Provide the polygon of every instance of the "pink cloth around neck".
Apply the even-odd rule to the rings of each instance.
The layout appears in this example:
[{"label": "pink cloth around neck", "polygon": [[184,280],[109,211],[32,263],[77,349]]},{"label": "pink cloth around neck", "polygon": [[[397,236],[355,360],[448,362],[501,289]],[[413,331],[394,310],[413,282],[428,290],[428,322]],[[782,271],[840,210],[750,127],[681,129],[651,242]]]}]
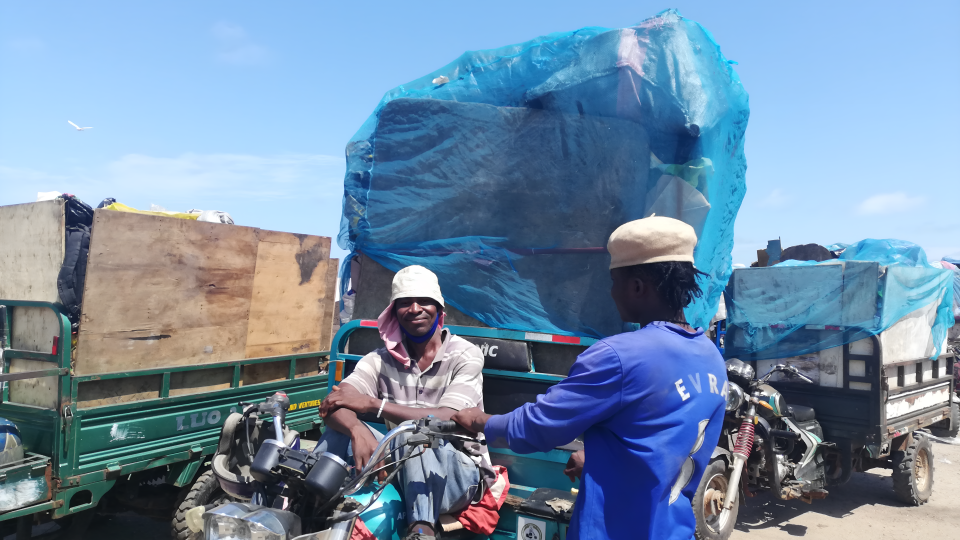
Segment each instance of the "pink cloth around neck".
[{"label": "pink cloth around neck", "polygon": [[[394,312],[394,302],[391,302],[385,310],[380,315],[377,320],[380,335],[389,353],[400,362],[409,368],[411,360],[407,351],[403,343],[403,333],[398,320]],[[443,328],[445,312],[441,309],[438,315],[440,319],[435,332],[440,332]]]}]

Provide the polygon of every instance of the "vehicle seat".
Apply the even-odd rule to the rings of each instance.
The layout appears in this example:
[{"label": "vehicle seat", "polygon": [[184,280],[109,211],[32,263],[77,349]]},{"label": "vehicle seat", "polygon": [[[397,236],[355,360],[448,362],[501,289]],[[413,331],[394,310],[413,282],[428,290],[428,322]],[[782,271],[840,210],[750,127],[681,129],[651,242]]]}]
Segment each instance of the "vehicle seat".
[{"label": "vehicle seat", "polygon": [[799,405],[788,405],[787,410],[787,415],[791,417],[798,422],[805,422],[815,420],[815,410],[811,407]]},{"label": "vehicle seat", "polygon": [[530,372],[533,368],[531,352],[527,342],[501,339],[470,336],[458,336],[461,338],[476,345],[484,356],[484,368],[503,371],[524,372]]}]

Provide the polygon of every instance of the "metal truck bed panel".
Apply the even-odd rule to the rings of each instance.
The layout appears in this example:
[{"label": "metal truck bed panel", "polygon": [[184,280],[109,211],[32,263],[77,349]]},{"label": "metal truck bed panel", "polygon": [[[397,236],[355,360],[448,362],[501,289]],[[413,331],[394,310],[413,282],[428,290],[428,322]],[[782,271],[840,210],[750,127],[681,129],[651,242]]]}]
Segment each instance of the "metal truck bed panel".
[{"label": "metal truck bed panel", "polygon": [[805,384],[784,376],[777,376],[770,381],[784,396],[788,403],[813,407],[828,440],[848,440],[865,444],[878,445],[907,431],[927,426],[940,420],[948,414],[955,385],[953,377],[954,361],[953,355],[944,355],[934,360],[922,357],[911,360],[888,363],[884,361],[883,339],[873,337],[809,355],[753,362],[759,375],[763,375],[775,364],[782,363],[796,366],[806,375],[814,380],[814,384]]},{"label": "metal truck bed panel", "polygon": [[280,389],[287,393],[291,402],[291,410],[288,414],[287,424],[298,430],[310,429],[319,423],[317,407],[326,391],[326,374],[198,395],[136,403],[137,407],[131,410],[122,405],[77,411],[72,428],[80,430],[71,452],[77,461],[75,473],[81,474],[102,469],[111,464],[126,464],[216,444],[224,421],[228,415],[240,409],[238,402],[262,400]]},{"label": "metal truck bed panel", "polygon": [[54,410],[11,403],[0,403],[0,416],[15,423],[20,431],[20,437],[26,452],[31,452],[48,456],[53,456],[57,425],[59,417]]},{"label": "metal truck bed panel", "polygon": [[845,440],[874,442],[873,440],[880,431],[880,422],[877,403],[880,399],[876,392],[854,390],[823,388],[811,385],[791,383],[777,383],[776,387],[784,396],[788,404],[812,407],[816,410],[816,418],[822,427],[827,441]]}]

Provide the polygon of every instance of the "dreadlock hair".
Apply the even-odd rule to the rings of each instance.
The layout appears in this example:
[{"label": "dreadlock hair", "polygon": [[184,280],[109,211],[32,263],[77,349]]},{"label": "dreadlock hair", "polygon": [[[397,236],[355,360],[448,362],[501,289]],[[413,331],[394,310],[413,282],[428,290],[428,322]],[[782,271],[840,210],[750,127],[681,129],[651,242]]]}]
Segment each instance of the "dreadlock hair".
[{"label": "dreadlock hair", "polygon": [[[678,313],[687,306],[696,298],[700,298],[703,294],[698,281],[701,276],[709,275],[696,269],[692,263],[686,262],[668,261],[670,262],[659,262],[636,265],[625,268],[630,276],[639,278],[648,284],[655,286],[658,295],[672,313]],[[680,321],[667,321],[671,322],[682,322]]]}]

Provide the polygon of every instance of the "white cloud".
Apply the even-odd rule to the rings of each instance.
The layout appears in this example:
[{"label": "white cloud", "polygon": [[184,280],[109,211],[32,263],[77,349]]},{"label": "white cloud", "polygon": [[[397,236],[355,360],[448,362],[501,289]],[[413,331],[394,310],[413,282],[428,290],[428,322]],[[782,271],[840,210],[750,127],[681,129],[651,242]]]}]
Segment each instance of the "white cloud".
[{"label": "white cloud", "polygon": [[222,62],[235,65],[253,65],[263,63],[268,57],[266,49],[253,41],[242,26],[222,21],[214,25],[211,32],[217,42],[217,49],[216,58]]},{"label": "white cloud", "polygon": [[342,196],[344,161],[343,157],[303,154],[257,155],[237,154],[206,154],[186,153],[176,157],[157,157],[138,154],[129,154],[95,169],[75,170],[68,174],[58,174],[26,168],[0,165],[0,185],[4,186],[0,204],[33,201],[37,191],[55,190],[79,194],[96,204],[93,199],[111,196],[134,205],[155,202],[162,204],[188,204],[194,200],[205,200],[268,203],[308,199],[323,203],[336,203]]},{"label": "white cloud", "polygon": [[898,213],[908,211],[921,206],[924,202],[923,196],[911,196],[903,192],[894,192],[892,193],[883,193],[872,196],[863,201],[858,207],[858,213],[861,215],[880,215]]},{"label": "white cloud", "polygon": [[764,207],[779,207],[786,203],[788,199],[786,193],[780,189],[773,189],[759,204]]},{"label": "white cloud", "polygon": [[[170,158],[128,154],[106,166],[110,183],[126,186],[136,186],[145,191],[160,191],[175,190],[182,193],[208,194],[223,193],[238,197],[276,200],[300,198],[317,187],[334,182],[342,186],[344,159],[331,156],[292,154],[269,156],[234,154],[201,154],[188,153]],[[342,192],[335,192],[335,197],[342,196]]]}]

